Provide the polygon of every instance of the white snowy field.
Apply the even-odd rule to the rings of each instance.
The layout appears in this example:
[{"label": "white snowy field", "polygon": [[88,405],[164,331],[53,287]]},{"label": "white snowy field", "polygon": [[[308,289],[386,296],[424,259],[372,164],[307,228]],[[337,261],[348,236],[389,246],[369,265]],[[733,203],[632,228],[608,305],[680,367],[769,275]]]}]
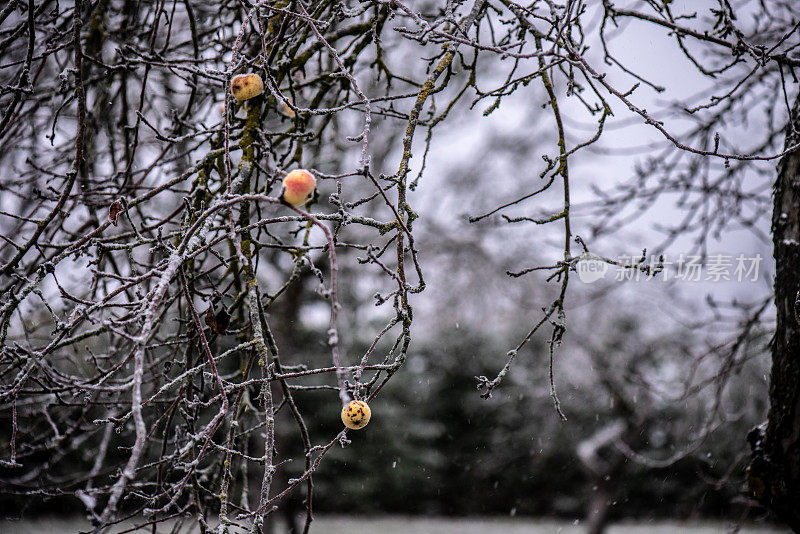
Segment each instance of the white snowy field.
[{"label": "white snowy field", "polygon": [[[583,534],[586,528],[579,522],[567,522],[521,518],[490,519],[486,518],[422,518],[388,517],[350,518],[326,516],[315,519],[310,532],[321,534],[532,534]],[[663,522],[614,524],[608,529],[607,534],[724,534],[737,531],[742,534],[769,534],[788,533],[788,530],[762,525],[744,524],[736,531],[733,524],[719,523]],[[0,534],[73,534],[86,530],[88,524],[80,520],[48,518],[17,522],[11,521],[0,521]],[[157,533],[168,533],[173,525],[162,523],[157,529]],[[117,533],[131,528],[134,523],[127,523],[111,531]],[[278,527],[272,534],[285,534],[285,529]],[[140,532],[152,532],[149,528]],[[235,529],[231,533],[242,532]]]}]

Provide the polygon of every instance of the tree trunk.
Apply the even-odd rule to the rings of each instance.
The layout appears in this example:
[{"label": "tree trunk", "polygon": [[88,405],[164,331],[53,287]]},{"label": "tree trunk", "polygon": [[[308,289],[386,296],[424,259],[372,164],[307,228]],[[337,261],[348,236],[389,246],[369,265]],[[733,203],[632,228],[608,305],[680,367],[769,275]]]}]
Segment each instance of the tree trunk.
[{"label": "tree trunk", "polygon": [[596,489],[593,492],[590,500],[588,513],[586,519],[586,529],[587,534],[602,534],[606,529],[608,522],[608,513],[612,496],[606,484],[596,485]]},{"label": "tree trunk", "polygon": [[[772,223],[774,257],[776,262],[775,299],[777,314],[776,330],[772,345],[772,366],[769,396],[770,406],[767,421],[749,433],[748,438],[752,451],[751,464],[748,470],[748,484],[752,496],[792,528],[794,532],[800,532],[800,333],[798,292],[800,288],[800,150],[785,156],[779,163],[774,192],[774,209]],[[800,95],[793,108],[786,134],[786,147],[800,143]]]}]

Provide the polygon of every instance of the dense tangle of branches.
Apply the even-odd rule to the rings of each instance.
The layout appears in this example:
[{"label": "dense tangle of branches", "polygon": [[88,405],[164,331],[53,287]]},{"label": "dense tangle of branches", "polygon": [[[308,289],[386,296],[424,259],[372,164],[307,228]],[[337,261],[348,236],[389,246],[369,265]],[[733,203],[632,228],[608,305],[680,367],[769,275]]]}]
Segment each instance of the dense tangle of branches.
[{"label": "dense tangle of branches", "polygon": [[[609,117],[626,115],[657,130],[667,144],[633,183],[605,196],[595,208],[601,234],[624,204],[646,207],[665,192],[683,194],[690,214],[670,235],[756,218],[764,213],[762,190],[745,189],[741,173],[790,150],[780,148],[800,45],[792,0],[734,7],[720,0],[709,19],[673,13],[669,2],[643,0],[622,8],[616,2],[476,0],[447,2],[248,0],[94,0],[11,0],[0,11],[0,344],[0,408],[4,427],[0,449],[2,490],[27,495],[75,495],[99,530],[144,512],[143,527],[179,516],[206,526],[216,513],[220,532],[237,523],[258,532],[264,519],[292,491],[304,492],[307,532],[313,517],[313,474],[331,447],[348,442],[346,430],[315,443],[298,398],[317,390],[329,396],[333,418],[349,398],[371,400],[404,364],[411,338],[413,296],[425,288],[409,192],[422,179],[433,131],[457,109],[481,105],[488,116],[510,95],[535,82],[552,114],[555,141],[541,168],[523,179],[520,196],[473,220],[478,221],[560,187],[561,203],[543,216],[504,219],[505,224],[559,225],[564,254],[555,264],[528,267],[512,276],[543,270],[560,287],[495,379],[480,378],[486,396],[498,385],[518,353],[540,327],[550,326],[550,380],[557,409],[552,352],[564,333],[569,272],[592,241],[572,233],[569,161],[598,140]],[[633,20],[669,33],[701,73],[718,80],[718,90],[690,104],[695,127],[680,132],[636,103],[643,85],[662,91],[614,58],[613,42]],[[318,282],[318,299],[327,303],[328,319],[317,335],[321,356],[303,362],[279,344],[274,323],[286,322],[281,304],[308,273]],[[383,322],[363,354],[341,352],[337,276],[344,271],[369,281]],[[279,203],[280,180],[296,167],[312,168],[319,180],[319,197],[297,210]],[[768,129],[741,149],[717,132],[732,114],[744,115],[761,99]],[[571,147],[561,114],[567,99],[579,102],[596,121],[596,132]],[[265,94],[242,105],[227,92],[232,75],[255,71],[265,80]],[[276,477],[280,465],[291,458],[304,465],[301,477]],[[277,432],[299,435],[300,449],[276,449]],[[734,12],[749,9],[754,21],[741,30]],[[261,472],[258,490],[249,488],[253,470]],[[78,457],[88,469],[69,468]]]}]

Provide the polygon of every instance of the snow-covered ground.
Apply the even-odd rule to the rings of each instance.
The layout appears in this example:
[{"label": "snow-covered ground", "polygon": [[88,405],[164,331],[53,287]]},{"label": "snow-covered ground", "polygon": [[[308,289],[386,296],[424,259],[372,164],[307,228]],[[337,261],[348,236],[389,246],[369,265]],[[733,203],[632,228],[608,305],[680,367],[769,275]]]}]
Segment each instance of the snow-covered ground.
[{"label": "snow-covered ground", "polygon": [[[519,518],[490,519],[486,518],[413,518],[399,517],[349,518],[328,516],[315,519],[311,529],[311,533],[338,534],[487,534],[583,534],[586,528],[579,522],[565,522]],[[627,523],[615,525],[608,529],[608,534],[724,534],[732,531],[734,525],[721,523],[667,522],[648,522],[644,523]],[[0,534],[72,534],[85,530],[88,524],[82,521],[56,518],[47,518],[20,522],[0,521]],[[738,532],[742,534],[777,534],[789,531],[779,528],[750,524],[742,526]],[[160,524],[157,533],[169,533],[173,523]],[[115,533],[131,528],[132,523],[127,523],[111,531]],[[284,534],[285,530],[279,528],[272,534]],[[140,532],[151,532],[148,527]]]}]

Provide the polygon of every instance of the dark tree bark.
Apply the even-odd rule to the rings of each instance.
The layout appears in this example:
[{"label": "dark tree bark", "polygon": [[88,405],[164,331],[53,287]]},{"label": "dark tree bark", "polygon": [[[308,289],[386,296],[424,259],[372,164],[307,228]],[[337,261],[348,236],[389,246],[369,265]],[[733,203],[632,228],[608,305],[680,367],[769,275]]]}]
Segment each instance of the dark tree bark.
[{"label": "dark tree bark", "polygon": [[[769,396],[770,405],[767,422],[751,431],[748,437],[752,450],[752,459],[748,474],[749,491],[759,502],[772,511],[796,532],[800,532],[800,323],[798,319],[800,280],[800,151],[796,151],[782,158],[778,166],[774,195],[774,209],[772,223],[774,254],[776,264],[775,297],[777,312],[776,330],[772,346],[772,366]],[[786,136],[786,147],[792,146],[800,142],[800,96],[794,105]]]}]

